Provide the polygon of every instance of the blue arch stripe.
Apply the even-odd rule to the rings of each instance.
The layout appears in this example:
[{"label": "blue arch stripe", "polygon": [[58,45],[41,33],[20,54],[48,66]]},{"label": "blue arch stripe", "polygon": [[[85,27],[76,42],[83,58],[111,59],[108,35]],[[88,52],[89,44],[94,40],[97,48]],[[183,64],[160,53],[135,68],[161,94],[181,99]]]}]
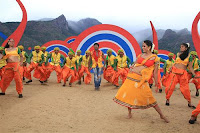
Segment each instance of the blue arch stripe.
[{"label": "blue arch stripe", "polygon": [[2,37],[5,41],[7,38],[8,37],[1,32],[0,33],[0,37]]},{"label": "blue arch stripe", "polygon": [[75,39],[71,39],[66,42],[69,43],[76,41],[75,40]]},{"label": "blue arch stripe", "polygon": [[159,57],[165,60],[168,60],[170,58],[166,55],[159,55],[158,53],[158,57]]},{"label": "blue arch stripe", "polygon": [[130,59],[132,61],[134,60],[132,54],[132,52],[130,48],[126,42],[124,40],[117,36],[112,34],[106,33],[102,33],[104,34],[99,34],[94,36],[90,38],[82,45],[81,50],[81,51],[85,53],[85,52],[89,46],[93,44],[98,41],[103,40],[110,40],[117,43],[118,44],[123,48],[126,53],[126,54]]}]

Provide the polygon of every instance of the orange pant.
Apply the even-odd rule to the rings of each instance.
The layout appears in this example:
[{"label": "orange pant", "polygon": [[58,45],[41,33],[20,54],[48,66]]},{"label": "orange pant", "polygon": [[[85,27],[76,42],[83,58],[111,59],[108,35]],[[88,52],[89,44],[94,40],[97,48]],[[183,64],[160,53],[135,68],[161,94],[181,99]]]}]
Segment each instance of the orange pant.
[{"label": "orange pant", "polygon": [[195,110],[192,111],[192,116],[193,116],[197,117],[200,112],[200,99],[199,102]]},{"label": "orange pant", "polygon": [[47,78],[47,76],[42,66],[39,66],[38,63],[36,63],[32,62],[27,69],[26,78],[30,80],[32,80],[31,73],[31,71],[35,69],[34,76],[36,78],[40,79],[40,81],[45,81]]},{"label": "orange pant", "polygon": [[162,84],[165,88],[167,84],[167,81],[169,77],[170,74],[166,72],[166,73],[167,74],[163,75],[162,80]]},{"label": "orange pant", "polygon": [[172,69],[172,73],[169,74],[169,79],[167,81],[167,85],[169,86],[166,86],[165,91],[166,95],[166,99],[168,99],[169,100],[174,90],[177,83],[181,84],[180,85],[180,89],[184,97],[187,101],[191,101],[190,91],[189,89],[188,78],[188,74],[186,70],[175,68],[177,67],[173,67]]},{"label": "orange pant", "polygon": [[48,79],[49,78],[51,73],[54,71],[56,72],[57,78],[57,82],[60,83],[62,78],[62,69],[60,65],[57,65],[59,66],[49,64],[49,65],[47,69],[51,68],[49,69],[51,70],[46,70],[47,74]]},{"label": "orange pant", "polygon": [[68,83],[71,83],[75,82],[76,79],[75,70],[73,70],[65,66],[64,67],[62,73],[63,78],[62,76],[64,83],[65,84],[66,84],[66,80],[71,76],[70,82]]},{"label": "orange pant", "polygon": [[[43,62],[42,67],[46,74],[46,75],[47,80],[50,76],[52,74],[50,73],[54,70],[53,65],[52,66],[49,62],[46,66],[45,63],[44,64]],[[52,70],[52,69],[53,69],[53,70]]]},{"label": "orange pant", "polygon": [[1,80],[4,74],[5,68],[5,67],[4,67],[0,69],[0,74]]},{"label": "orange pant", "polygon": [[26,65],[25,66],[23,62],[23,66],[20,66],[19,70],[22,77],[25,77],[26,75],[27,70],[27,66]]},{"label": "orange pant", "polygon": [[[188,80],[193,79],[192,80],[191,82],[194,83],[194,84],[196,88],[196,89],[200,89],[200,78],[194,78],[192,79],[192,74],[188,74]],[[196,76],[200,76],[200,71],[196,71],[195,74]]]},{"label": "orange pant", "polygon": [[123,84],[124,82],[125,81],[128,74],[129,68],[118,68],[117,70],[119,71],[115,71],[113,76],[112,79],[112,83],[115,85],[119,86],[118,79],[120,77],[122,81]]},{"label": "orange pant", "polygon": [[23,77],[25,77],[27,70],[27,66],[23,66]]},{"label": "orange pant", "polygon": [[19,66],[19,71],[22,78],[23,78],[23,75],[24,71],[23,66]]},{"label": "orange pant", "polygon": [[41,74],[40,74],[39,70],[35,68],[33,75],[33,77],[37,78],[35,79],[40,79]]},{"label": "orange pant", "polygon": [[4,71],[5,69],[4,74],[2,78],[1,85],[1,89],[4,94],[6,90],[10,84],[10,83],[13,79],[14,78],[16,85],[16,92],[17,90],[18,94],[22,94],[23,85],[22,82],[22,76],[20,75],[19,68],[20,67],[18,62],[15,62],[11,63],[7,63],[7,64],[4,69]]},{"label": "orange pant", "polygon": [[[50,75],[50,68],[49,63],[46,67],[44,62],[42,65],[43,72],[45,73],[46,79],[48,79]],[[42,76],[40,71],[42,71],[38,69],[38,65],[34,71],[33,77],[37,78],[38,79],[42,78],[40,77]],[[42,81],[45,79],[41,80]]]},{"label": "orange pant", "polygon": [[91,74],[88,68],[89,67],[81,66],[81,69],[79,71],[79,79],[84,75],[84,71],[87,75],[84,80],[85,84],[89,84],[91,81]]},{"label": "orange pant", "polygon": [[[158,69],[158,88],[161,89],[161,78],[160,69]],[[148,84],[153,84],[153,73],[152,75],[148,82],[150,83]]]},{"label": "orange pant", "polygon": [[1,87],[2,78],[3,76],[5,71],[5,67],[4,67],[0,69],[0,79],[1,77],[0,82],[0,89]]},{"label": "orange pant", "polygon": [[105,69],[103,73],[104,79],[105,79],[109,82],[112,82],[112,78],[114,74],[114,70],[112,66],[108,66],[107,69]]}]

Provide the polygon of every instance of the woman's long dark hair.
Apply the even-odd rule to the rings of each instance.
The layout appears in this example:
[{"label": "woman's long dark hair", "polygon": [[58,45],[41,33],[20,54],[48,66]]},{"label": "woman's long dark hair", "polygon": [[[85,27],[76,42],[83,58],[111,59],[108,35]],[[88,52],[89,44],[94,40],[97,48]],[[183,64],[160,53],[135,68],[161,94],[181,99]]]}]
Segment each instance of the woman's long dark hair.
[{"label": "woman's long dark hair", "polygon": [[182,51],[184,52],[179,55],[179,56],[181,60],[183,60],[188,57],[189,53],[190,46],[189,48],[188,44],[184,43],[180,44],[183,45],[188,49],[186,51]]},{"label": "woman's long dark hair", "polygon": [[10,47],[8,43],[10,40],[10,38],[5,46],[5,48],[9,48]]},{"label": "woman's long dark hair", "polygon": [[144,42],[146,45],[151,47],[150,52],[152,49],[152,45],[153,45],[151,41],[149,40],[145,40]]}]

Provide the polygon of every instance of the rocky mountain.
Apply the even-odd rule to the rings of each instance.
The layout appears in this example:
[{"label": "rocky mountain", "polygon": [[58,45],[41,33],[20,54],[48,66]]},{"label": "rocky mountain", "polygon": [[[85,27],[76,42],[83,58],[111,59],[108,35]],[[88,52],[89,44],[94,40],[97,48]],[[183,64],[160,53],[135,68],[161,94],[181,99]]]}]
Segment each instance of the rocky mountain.
[{"label": "rocky mountain", "polygon": [[[69,37],[72,36],[76,36],[86,29],[92,26],[99,24],[101,24],[98,20],[90,18],[83,19],[77,22],[69,21],[67,21],[64,15],[62,15],[55,19],[48,19],[50,20],[45,19],[45,21],[40,21],[42,20],[36,21],[28,21],[27,24],[26,28],[21,40],[20,41],[19,45],[23,45],[25,46],[25,50],[27,50],[28,47],[32,47],[36,45],[43,45],[43,44],[52,40],[64,40]],[[7,36],[11,35],[18,26],[19,24],[19,22],[13,22],[1,23],[0,21],[0,32],[4,33]],[[0,44],[3,43],[4,40],[0,37]]]},{"label": "rocky mountain", "polygon": [[176,53],[180,50],[180,44],[183,43],[190,43],[191,45],[191,49],[189,50],[195,50],[192,39],[192,36],[190,32],[186,29],[181,30],[177,32],[174,31],[170,29],[167,29],[164,34],[162,38],[158,41],[159,45],[159,49],[162,49],[170,51]]},{"label": "rocky mountain", "polygon": [[[152,38],[152,30],[150,29],[146,29],[133,33],[133,35],[137,41],[140,45],[141,46],[143,41],[146,40],[152,40],[150,41],[154,40]],[[161,29],[160,29],[155,32],[157,32],[158,40],[162,38],[165,32],[165,30]]]},{"label": "rocky mountain", "polygon": [[[193,43],[192,38],[190,31],[186,28],[179,30],[174,30],[168,29],[166,30],[160,29],[155,32],[157,32],[159,47],[159,49],[167,50],[172,52],[176,53],[178,52],[180,48],[180,44],[183,43],[190,43],[191,45],[191,50],[195,50]],[[152,30],[150,29],[146,29],[135,33],[133,33],[133,35],[136,39],[140,45],[141,46],[143,41],[145,40],[149,40],[153,41]]]},{"label": "rocky mountain", "polygon": [[187,30],[189,29],[185,28],[176,32],[178,33],[176,34],[181,35],[189,35],[190,33],[191,32]]},{"label": "rocky mountain", "polygon": [[[76,22],[77,21],[71,21],[66,19],[64,15],[62,15],[57,18],[54,19],[48,18],[41,19],[37,21],[28,21],[27,26],[20,42],[19,45],[25,45],[25,49],[26,51],[28,47],[32,47],[36,45],[43,45],[43,44],[52,40],[64,40],[70,36],[76,36],[86,29],[92,26],[102,24],[102,23],[95,19],[90,18],[82,19]],[[175,52],[175,53],[179,51],[180,44],[184,42],[189,42],[191,45],[191,50],[194,50],[191,33],[185,28],[186,29],[178,30],[174,30],[169,29],[165,30],[161,29],[157,30],[157,32],[159,43],[159,49],[162,49],[170,51]],[[147,39],[152,41],[152,30],[150,29],[145,29],[140,31],[139,31],[132,34],[136,39],[141,46],[142,42]],[[4,33],[7,36],[11,35],[18,26],[20,22],[13,22],[1,23],[0,21],[0,32]],[[4,40],[0,37],[0,45]]]},{"label": "rocky mountain", "polygon": [[85,18],[87,19],[82,19],[77,22],[68,20],[69,27],[75,31],[75,32],[79,34],[83,31],[92,26],[93,26],[97,25],[102,24],[102,23],[95,19],[89,18]]}]

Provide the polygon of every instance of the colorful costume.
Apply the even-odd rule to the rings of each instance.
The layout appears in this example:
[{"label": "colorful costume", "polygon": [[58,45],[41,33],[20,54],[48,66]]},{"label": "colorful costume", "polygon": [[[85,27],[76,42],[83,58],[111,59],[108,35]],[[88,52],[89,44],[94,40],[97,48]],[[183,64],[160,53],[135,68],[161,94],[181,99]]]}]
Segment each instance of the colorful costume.
[{"label": "colorful costume", "polygon": [[5,67],[7,63],[5,58],[3,57],[4,58],[0,59],[0,74],[1,80],[3,75],[4,73],[4,67]]},{"label": "colorful costume", "polygon": [[[63,63],[62,65],[61,60],[62,58],[64,63],[65,62],[65,58],[62,54],[58,53],[57,54],[54,52],[52,52],[49,56],[48,58],[51,58],[51,62],[49,63],[50,69],[49,73],[47,74],[49,78],[50,76],[50,74],[54,71],[56,71],[57,78],[57,82],[60,83],[62,78],[62,71]],[[58,50],[56,48],[53,50]],[[59,48],[58,49],[59,51]]]},{"label": "colorful costume", "polygon": [[20,66],[20,72],[23,77],[23,80],[25,80],[24,76],[25,77],[26,76],[27,68],[27,63],[26,62],[29,57],[27,53],[24,51],[23,52],[24,48],[21,44],[20,46],[17,47],[21,50],[21,51],[23,59],[23,66]]},{"label": "colorful costume", "polygon": [[[160,62],[166,63],[165,62],[165,60],[159,57],[158,56],[159,61],[158,74],[158,86],[157,87],[159,88],[159,92],[162,92],[162,87],[161,80],[160,67]],[[153,75],[152,75],[149,81],[150,88],[153,84]],[[154,52],[157,56],[158,52],[155,52],[158,50],[154,50]]]},{"label": "colorful costume", "polygon": [[78,74],[79,82],[77,83],[81,84],[81,77],[84,75],[80,76],[80,71],[82,66],[81,65],[80,60],[83,56],[79,54],[81,54],[81,50],[78,50],[77,53],[77,55],[75,56],[77,64],[78,64],[78,69],[76,73],[77,76]]},{"label": "colorful costume", "polygon": [[[196,56],[192,61],[192,66],[194,70],[196,76],[200,76],[200,61]],[[190,79],[192,79],[192,81],[191,82],[194,83],[197,91],[196,96],[200,95],[199,94],[198,90],[200,89],[200,78],[193,79],[192,78],[193,77],[191,73],[188,73],[188,78],[190,82]],[[197,56],[197,53],[195,51],[191,51],[190,54],[193,55]],[[187,69],[188,71],[190,70],[188,69]]]},{"label": "colorful costume", "polygon": [[145,66],[145,67],[141,72],[141,76],[140,74],[132,73],[129,72],[125,81],[120,88],[113,100],[117,103],[123,106],[133,109],[145,109],[157,105],[157,103],[154,97],[153,97],[151,89],[150,90],[148,82],[153,72],[155,64],[158,65],[158,57],[154,54],[151,55],[151,56],[145,59],[139,56],[136,63],[134,67]]},{"label": "colorful costume", "polygon": [[[0,58],[0,76],[1,80],[4,73],[4,68],[6,65],[7,64],[5,56],[3,56],[1,60]],[[4,51],[4,47],[0,47],[0,51]]]},{"label": "colorful costume", "polygon": [[36,52],[36,49],[40,49],[40,46],[35,46],[35,51],[32,52],[29,57],[29,62],[28,60],[29,64],[31,59],[32,59],[32,61],[28,68],[27,67],[27,71],[26,78],[30,80],[28,81],[27,83],[30,83],[28,82],[31,81],[32,83],[31,71],[35,69],[36,69],[35,72],[34,76],[39,79],[41,83],[42,83],[42,82],[47,80],[47,76],[42,66],[42,64],[44,61],[44,55],[42,51]]},{"label": "colorful costume", "polygon": [[[2,93],[5,93],[6,90],[10,84],[10,83],[13,79],[14,78],[16,85],[16,92],[17,90],[18,94],[22,94],[23,87],[22,80],[22,76],[21,76],[19,71],[20,63],[18,62],[8,62],[6,66],[4,68],[4,74],[1,81],[1,87]],[[21,52],[17,47],[16,50],[12,51],[7,51],[7,50],[6,48],[3,54],[7,58],[9,58],[11,56],[15,56],[19,57],[19,55]]]},{"label": "colorful costume", "polygon": [[[81,57],[79,61],[79,64],[81,64],[81,69],[79,71],[79,80],[82,76],[83,77],[84,73],[84,71],[87,75],[84,80],[85,84],[89,84],[91,81],[91,74],[88,66],[90,58],[89,55],[87,58],[86,55],[85,55]],[[86,51],[86,53],[90,53],[90,51]]]},{"label": "colorful costume", "polygon": [[169,58],[164,64],[164,68],[163,66],[164,72],[163,71],[164,74],[162,78],[162,85],[166,87],[167,83],[166,85],[170,72],[172,71],[170,71],[173,65],[174,65],[174,61],[173,58],[170,62]]},{"label": "colorful costume", "polygon": [[[42,53],[43,51],[44,58],[44,60],[42,64],[42,70],[43,68],[45,75],[46,73],[46,81],[48,79],[50,75],[49,74],[51,70],[50,71],[51,68],[48,62],[48,57],[50,54],[46,51],[43,50],[46,50],[46,47],[42,46],[44,47],[41,47]],[[34,72],[33,77],[38,78],[36,79],[40,79],[41,75],[39,71],[41,71],[39,69],[35,69]]]},{"label": "colorful costume", "polygon": [[[174,90],[177,83],[181,84],[180,85],[180,89],[185,99],[189,102],[191,101],[190,91],[189,89],[188,78],[188,74],[186,70],[177,68],[174,65],[172,68],[172,71],[169,75],[169,77],[166,84],[167,84],[165,91],[166,95],[166,99],[169,100]],[[176,61],[175,59],[175,64],[178,63],[178,64],[182,64],[186,66],[187,66],[190,60],[190,62],[192,61],[192,57],[189,58],[189,56],[183,60],[182,61],[178,54],[177,53]]]},{"label": "colorful costume", "polygon": [[95,51],[95,50],[91,52],[92,64],[93,71],[94,73],[94,77],[95,89],[98,90],[100,86],[101,82],[101,78],[103,65],[102,60],[103,62],[103,56],[104,56],[101,50]]},{"label": "colorful costume", "polygon": [[112,78],[115,72],[114,71],[114,64],[115,56],[113,55],[108,56],[107,54],[106,61],[106,66],[104,72],[103,71],[104,79],[105,79],[109,82],[112,83]]},{"label": "colorful costume", "polygon": [[[69,82],[70,85],[77,80],[76,73],[75,72],[77,69],[77,64],[75,56],[74,58],[73,56],[71,60],[69,57],[66,57],[66,62],[62,72],[64,84],[65,86],[66,82],[66,81],[70,76],[71,78]],[[68,55],[71,54],[69,55],[73,55],[73,53],[69,52]]]},{"label": "colorful costume", "polygon": [[121,58],[118,54],[117,58],[116,56],[114,62],[115,66],[114,64],[114,70],[115,70],[114,74],[112,78],[112,82],[115,86],[119,86],[118,79],[120,77],[122,81],[123,84],[124,82],[125,81],[129,70],[129,66],[131,63],[130,59],[126,56],[124,54]]}]

